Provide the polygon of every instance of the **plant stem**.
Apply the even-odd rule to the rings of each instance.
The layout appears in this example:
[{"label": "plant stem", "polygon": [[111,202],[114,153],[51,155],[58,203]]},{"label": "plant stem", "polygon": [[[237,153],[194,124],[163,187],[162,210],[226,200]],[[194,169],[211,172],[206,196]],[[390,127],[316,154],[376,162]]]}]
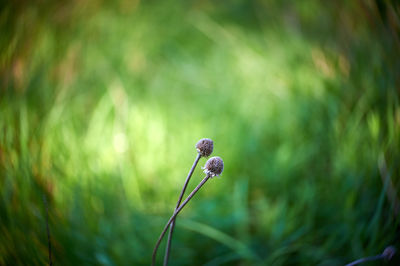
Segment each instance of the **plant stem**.
[{"label": "plant stem", "polygon": [[373,256],[359,259],[355,261],[348,264],[345,265],[347,266],[352,266],[363,263],[368,261],[372,261],[381,259],[385,258],[381,255],[375,255],[377,256]]},{"label": "plant stem", "polygon": [[157,250],[169,226],[174,220],[175,218],[184,207],[195,194],[205,183],[210,177],[210,175],[207,175],[199,184],[189,195],[174,213],[169,220],[163,230],[159,238],[153,251],[152,258],[152,266],[154,266],[156,261]]},{"label": "plant stem", "polygon": [[49,223],[48,206],[45,195],[43,193],[43,201],[45,206],[46,216],[46,227],[47,235],[48,247],[49,261],[49,265],[51,266],[53,265],[51,251],[51,240],[50,236]]},{"label": "plant stem", "polygon": [[[185,192],[188,184],[193,173],[195,168],[196,168],[197,164],[201,157],[200,153],[198,153],[196,158],[189,172],[183,187],[176,205],[174,212],[179,208],[181,202]],[[169,257],[173,233],[175,225],[175,220],[177,219],[174,219],[170,225],[169,233],[165,253],[164,261],[163,265],[166,266],[168,265],[168,261]]]}]

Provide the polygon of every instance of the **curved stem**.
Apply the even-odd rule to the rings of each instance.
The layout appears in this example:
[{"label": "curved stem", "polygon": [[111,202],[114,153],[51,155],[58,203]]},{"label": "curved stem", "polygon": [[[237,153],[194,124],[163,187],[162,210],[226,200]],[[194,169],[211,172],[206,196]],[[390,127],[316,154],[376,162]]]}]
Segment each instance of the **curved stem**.
[{"label": "curved stem", "polygon": [[208,174],[199,184],[189,195],[174,213],[169,220],[163,230],[159,238],[153,251],[152,258],[152,264],[150,265],[154,266],[156,261],[156,257],[158,248],[169,226],[175,218],[184,207],[195,194],[205,183],[210,177]]},{"label": "curved stem", "polygon": [[52,266],[53,264],[52,259],[51,244],[51,240],[49,226],[49,216],[48,211],[49,213],[48,206],[45,194],[43,194],[43,201],[45,206],[46,216],[46,227],[47,235],[48,247],[49,265]]},{"label": "curved stem", "polygon": [[368,261],[372,261],[380,259],[381,259],[385,258],[381,255],[375,255],[377,256],[373,256],[359,259],[348,264],[345,265],[348,266],[352,266],[363,263]]},{"label": "curved stem", "polygon": [[[201,157],[200,153],[199,152],[189,172],[183,187],[182,189],[178,200],[174,211],[176,211],[179,207],[188,184],[193,173]],[[177,219],[174,219],[170,225],[169,233],[165,253],[164,261],[163,265],[166,266],[168,265],[168,261],[169,257],[173,233],[175,225],[175,220]]]}]

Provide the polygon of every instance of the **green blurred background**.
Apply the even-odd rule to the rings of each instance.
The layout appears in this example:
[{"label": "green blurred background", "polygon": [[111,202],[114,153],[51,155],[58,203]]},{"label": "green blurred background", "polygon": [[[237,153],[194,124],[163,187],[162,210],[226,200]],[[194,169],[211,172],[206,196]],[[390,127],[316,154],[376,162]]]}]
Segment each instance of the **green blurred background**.
[{"label": "green blurred background", "polygon": [[[44,194],[49,204],[49,221],[55,265],[149,265],[154,244],[172,212],[186,176],[197,153],[194,146],[201,137],[214,139],[214,154],[224,158],[225,168],[222,177],[210,180],[181,213],[175,230],[170,265],[341,265],[364,256],[380,254],[387,245],[399,245],[399,231],[400,145],[400,7],[397,1],[372,0],[364,1],[263,1],[259,0],[121,1],[83,0],[69,1],[0,1],[0,265],[46,265],[48,261]],[[204,176],[200,168],[206,161],[202,158],[189,186],[190,192]],[[159,264],[164,254],[165,240],[158,253]]]}]

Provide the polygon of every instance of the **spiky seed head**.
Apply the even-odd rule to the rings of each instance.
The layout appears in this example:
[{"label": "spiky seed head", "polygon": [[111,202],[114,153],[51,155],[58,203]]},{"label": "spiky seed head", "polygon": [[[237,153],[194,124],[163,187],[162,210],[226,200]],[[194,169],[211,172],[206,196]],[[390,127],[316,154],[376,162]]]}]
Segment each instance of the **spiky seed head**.
[{"label": "spiky seed head", "polygon": [[202,169],[204,169],[204,173],[210,176],[211,177],[220,176],[223,170],[224,166],[223,160],[220,157],[216,156],[214,157],[210,157],[212,158],[208,159],[205,165]]},{"label": "spiky seed head", "polygon": [[387,246],[389,247],[386,247],[382,254],[383,258],[386,260],[391,260],[391,258],[395,255],[396,251],[396,248],[392,246]]},{"label": "spiky seed head", "polygon": [[196,145],[196,148],[198,152],[202,157],[206,157],[210,156],[213,151],[213,142],[212,140],[207,138],[203,138],[198,141]]}]

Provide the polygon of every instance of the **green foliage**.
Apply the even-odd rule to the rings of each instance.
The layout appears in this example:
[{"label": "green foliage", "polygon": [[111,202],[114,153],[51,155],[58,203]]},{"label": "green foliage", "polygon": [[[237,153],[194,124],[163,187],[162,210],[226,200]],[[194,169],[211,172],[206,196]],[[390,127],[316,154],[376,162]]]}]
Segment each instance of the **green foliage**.
[{"label": "green foliage", "polygon": [[[399,91],[400,55],[398,6],[388,1],[324,1],[208,1],[119,1],[107,3],[93,0],[64,3],[45,1],[2,4],[0,15],[0,259],[0,265],[44,265],[48,261],[45,213],[41,195],[46,195],[49,203],[50,227],[55,265],[148,265],[156,239],[172,212],[187,173],[196,155],[195,144],[202,137],[214,139],[214,154],[224,158],[225,168],[222,177],[210,180],[179,216],[172,245],[171,265],[317,265],[340,265],[361,257],[381,253],[385,247],[398,241],[399,234],[394,202],[388,199],[386,189],[399,193],[400,159],[400,120]],[[203,176],[199,166],[195,172],[188,190],[194,189]],[[158,258],[161,264],[163,251],[162,244]],[[381,182],[391,176],[392,184]]]}]

